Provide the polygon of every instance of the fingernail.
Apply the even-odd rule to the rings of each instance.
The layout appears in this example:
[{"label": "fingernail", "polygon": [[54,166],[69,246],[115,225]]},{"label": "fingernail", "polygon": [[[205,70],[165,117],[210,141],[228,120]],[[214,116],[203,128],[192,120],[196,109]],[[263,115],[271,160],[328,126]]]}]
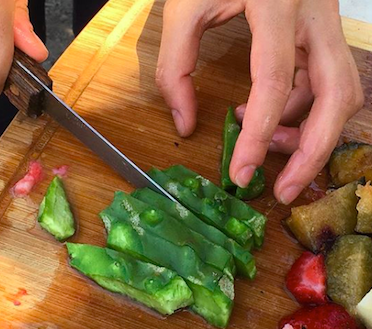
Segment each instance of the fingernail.
[{"label": "fingernail", "polygon": [[280,195],[280,200],[282,204],[287,205],[291,203],[292,201],[296,199],[303,189],[303,187],[297,185],[293,185],[284,189]]},{"label": "fingernail", "polygon": [[238,173],[235,178],[236,183],[239,187],[244,188],[248,185],[256,169],[256,166],[252,165],[248,165],[244,167],[238,172]]},{"label": "fingernail", "polygon": [[180,136],[183,136],[185,133],[185,126],[183,118],[178,110],[172,109],[171,111],[176,128]]}]

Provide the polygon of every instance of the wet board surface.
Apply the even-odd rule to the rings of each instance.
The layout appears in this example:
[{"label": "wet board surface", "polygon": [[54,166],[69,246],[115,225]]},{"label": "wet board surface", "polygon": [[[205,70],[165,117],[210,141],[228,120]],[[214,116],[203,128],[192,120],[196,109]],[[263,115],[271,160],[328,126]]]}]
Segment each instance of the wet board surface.
[{"label": "wet board surface", "polygon": [[[203,40],[195,81],[200,108],[198,129],[188,140],[177,137],[170,114],[154,84],[154,78],[160,39],[163,1],[155,2],[147,0],[111,0],[80,35],[51,70],[55,92],[142,168],[146,170],[153,166],[164,168],[174,164],[183,164],[218,184],[220,159],[222,148],[221,136],[226,107],[244,102],[249,92],[249,30],[243,17],[237,17],[224,26],[207,32]],[[171,328],[208,328],[207,324],[200,318],[188,312],[181,312],[164,319],[117,295],[106,292],[68,266],[66,248],[52,238],[36,224],[38,206],[53,176],[52,168],[67,164],[69,169],[65,184],[79,227],[71,241],[105,246],[105,230],[97,214],[110,203],[116,190],[132,191],[133,187],[128,184],[70,134],[46,117],[34,120],[19,114],[0,140],[0,328]],[[273,182],[288,158],[278,154],[269,154],[264,165],[268,183],[264,194],[251,205],[268,216],[269,222],[263,250],[255,253],[259,267],[256,281],[238,279],[235,284],[236,298],[229,328],[275,328],[281,317],[295,310],[299,306],[283,291],[285,274],[302,249],[283,230],[280,221],[288,216],[290,208],[277,204],[272,194]],[[356,59],[366,94],[366,107],[346,125],[344,137],[372,143],[372,52],[372,40],[371,25],[344,19],[345,34]],[[45,179],[33,191],[27,199],[12,199],[9,189],[24,174],[31,160],[40,160],[45,170]],[[295,205],[309,203],[309,190],[296,201]],[[327,183],[327,177],[324,171],[316,180],[323,189]]]}]

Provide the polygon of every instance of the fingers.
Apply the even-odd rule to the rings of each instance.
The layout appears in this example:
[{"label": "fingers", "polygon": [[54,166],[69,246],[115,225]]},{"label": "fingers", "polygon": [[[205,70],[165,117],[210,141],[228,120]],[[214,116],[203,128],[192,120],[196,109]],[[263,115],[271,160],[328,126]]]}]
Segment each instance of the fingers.
[{"label": "fingers", "polygon": [[178,132],[180,136],[185,137],[189,135],[194,131],[196,124],[197,103],[191,75],[195,68],[199,51],[200,41],[203,32],[200,20],[195,20],[193,11],[187,8],[186,2],[178,2],[170,1],[165,4],[163,19],[163,28],[161,44],[156,75],[156,82],[167,104],[171,110],[174,121]]},{"label": "fingers", "polygon": [[196,125],[197,105],[191,74],[195,69],[199,52],[200,40],[205,29],[211,26],[215,26],[220,24],[244,10],[244,6],[238,1],[204,1],[182,0],[174,1],[168,0],[165,5],[163,17],[163,30],[156,77],[157,84],[167,104],[171,109],[176,127],[180,136],[185,137],[190,135],[194,130]]},{"label": "fingers", "polygon": [[356,68],[349,50],[343,38],[341,30],[326,37],[319,38],[319,34],[314,33],[314,37],[310,36],[311,47],[309,61],[309,72],[312,78],[312,87],[315,96],[315,100],[303,131],[298,150],[293,154],[276,183],[274,189],[275,196],[283,203],[287,204],[293,201],[305,186],[309,184],[323,168],[336,144],[346,121],[362,107],[363,98]]},{"label": "fingers", "polygon": [[1,44],[0,49],[0,92],[3,90],[4,84],[8,74],[12,61],[13,53],[14,49],[13,34],[13,24],[14,4],[13,0],[2,0],[1,4],[0,17],[0,40]]},{"label": "fingers", "polygon": [[15,0],[14,25],[14,45],[18,48],[37,61],[40,62],[44,61],[48,56],[48,51],[43,43],[38,36],[34,33],[32,24],[30,23],[28,9],[27,5],[29,1],[25,0]]},{"label": "fingers", "polygon": [[245,112],[246,112],[247,103],[244,103],[240,105],[235,109],[235,116],[238,123],[241,124],[243,120]]},{"label": "fingers", "polygon": [[277,152],[285,154],[291,154],[297,150],[299,146],[301,134],[301,129],[296,127],[287,127],[278,125],[276,129],[269,147],[269,150],[273,152]]},{"label": "fingers", "polygon": [[281,118],[280,123],[282,125],[289,125],[293,123],[297,120],[304,116],[310,109],[314,99],[314,97],[311,90],[310,81],[306,70],[299,69],[295,76],[294,83],[294,87],[291,93]]},{"label": "fingers", "polygon": [[[262,164],[274,132],[287,102],[292,87],[295,59],[295,16],[292,4],[281,2],[279,6],[275,1],[260,2],[260,11],[246,13],[251,28],[252,34],[251,69],[252,86],[247,105],[242,125],[242,130],[237,141],[230,167],[230,176],[236,185],[242,187],[247,186],[256,168]],[[277,10],[272,10],[273,5]]]},{"label": "fingers", "polygon": [[[307,71],[301,69],[296,73],[295,78],[294,89],[292,90],[287,103],[285,107],[284,111],[280,120],[280,125],[290,125],[303,116],[309,111],[313,102],[314,97],[311,90],[310,82],[308,76]],[[247,104],[245,103],[238,106],[235,111],[235,115],[238,122],[241,123],[243,119],[246,109]]]}]

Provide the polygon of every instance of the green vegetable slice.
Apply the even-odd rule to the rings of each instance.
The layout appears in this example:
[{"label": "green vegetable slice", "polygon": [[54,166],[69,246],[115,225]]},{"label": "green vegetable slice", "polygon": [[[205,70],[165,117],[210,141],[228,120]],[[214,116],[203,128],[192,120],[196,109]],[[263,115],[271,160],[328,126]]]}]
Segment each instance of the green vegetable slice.
[{"label": "green vegetable slice", "polygon": [[235,191],[235,196],[240,199],[249,200],[258,197],[263,191],[265,187],[265,179],[263,167],[259,167],[255,172],[250,182],[246,188],[237,187],[230,179],[229,170],[230,164],[235,146],[241,129],[235,118],[233,107],[229,107],[226,115],[223,134],[223,150],[221,168],[221,185],[223,189],[233,193]]},{"label": "green vegetable slice", "polygon": [[72,236],[75,232],[74,218],[65,192],[62,181],[57,175],[52,181],[47,190],[46,194],[43,199],[39,209],[38,220],[42,228],[43,228],[55,237],[57,240],[62,241]]},{"label": "green vegetable slice", "polygon": [[185,225],[165,212],[122,192],[116,192],[114,200],[110,206],[102,212],[105,214],[109,214],[112,218],[116,218],[122,220],[127,221],[139,229],[146,231],[172,243],[181,247],[188,246],[194,250],[198,257],[205,263],[223,272],[232,280],[236,270],[232,255],[225,249],[218,245],[213,243],[200,234],[190,229]]},{"label": "green vegetable slice", "polygon": [[223,247],[227,250],[234,256],[234,260],[239,274],[253,279],[256,274],[256,268],[254,259],[250,252],[245,249],[232,239],[213,226],[209,225],[201,220],[190,211],[179,203],[172,201],[166,197],[147,188],[137,190],[132,193],[132,196],[142,201],[166,212],[170,215],[186,225],[191,229],[201,234],[212,242]]},{"label": "green vegetable slice", "polygon": [[93,280],[105,289],[128,296],[133,299],[138,301],[162,314],[167,315],[174,313],[176,310],[193,304],[193,296],[191,291],[183,279],[171,270],[138,260],[127,254],[122,253],[106,248],[102,248],[90,245],[67,243],[68,252],[70,256],[70,265],[75,268]]}]

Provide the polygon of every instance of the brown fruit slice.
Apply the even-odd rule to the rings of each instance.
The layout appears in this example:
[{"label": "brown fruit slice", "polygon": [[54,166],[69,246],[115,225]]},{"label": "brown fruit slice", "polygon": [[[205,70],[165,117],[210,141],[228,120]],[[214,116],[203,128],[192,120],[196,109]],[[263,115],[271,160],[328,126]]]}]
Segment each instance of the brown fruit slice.
[{"label": "brown fruit slice", "polygon": [[292,214],[286,221],[286,223],[297,239],[306,247],[314,252],[318,252],[322,250],[327,249],[332,245],[337,236],[355,233],[354,229],[357,222],[357,215],[356,206],[358,199],[355,193],[358,182],[353,182],[328,194],[324,197],[308,205],[300,206],[292,209]]},{"label": "brown fruit slice", "polygon": [[356,316],[356,307],[372,286],[372,239],[366,236],[358,235],[349,235],[338,238],[332,249],[327,256],[326,260],[327,276],[327,294],[331,297],[333,301],[345,307],[352,315]]},{"label": "brown fruit slice", "polygon": [[367,234],[372,233],[372,186],[370,185],[370,181],[364,186],[359,184],[357,188],[356,194],[360,199],[357,205],[357,209],[358,213],[357,218],[357,224],[355,230],[360,233],[365,233]]},{"label": "brown fruit slice", "polygon": [[358,180],[364,176],[367,180],[372,180],[372,145],[364,144],[354,142],[350,142],[342,145],[334,150],[331,156],[329,163],[330,174],[333,184],[337,187],[342,186],[348,183]]}]

